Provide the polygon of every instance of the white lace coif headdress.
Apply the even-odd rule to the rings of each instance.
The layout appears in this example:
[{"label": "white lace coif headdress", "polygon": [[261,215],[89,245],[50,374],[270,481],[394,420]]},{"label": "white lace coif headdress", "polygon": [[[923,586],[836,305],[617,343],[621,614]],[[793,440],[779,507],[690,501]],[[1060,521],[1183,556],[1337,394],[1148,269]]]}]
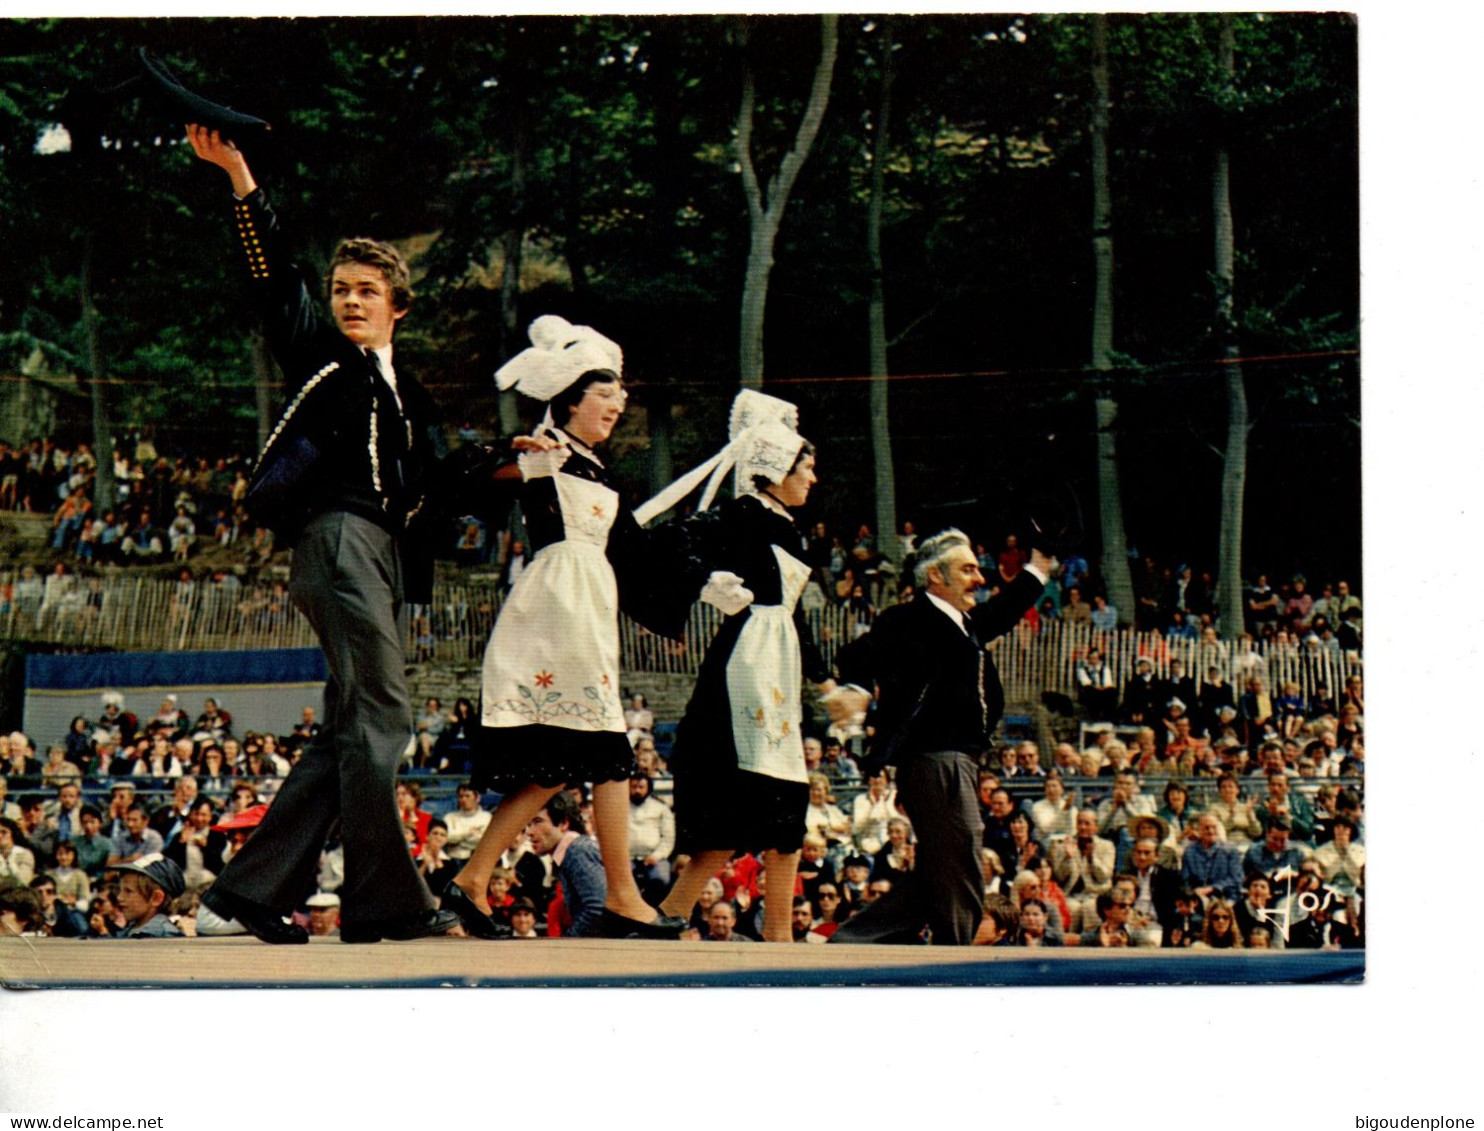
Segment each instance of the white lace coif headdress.
[{"label": "white lace coif headdress", "polygon": [[705,479],[706,483],[698,508],[703,511],[709,507],[728,471],[735,470],[734,491],[739,495],[753,489],[757,476],[776,484],[788,475],[806,441],[797,431],[798,411],[796,406],[779,398],[751,390],[742,390],[734,400],[730,415],[728,444],[707,461],[680,478],[634,511],[636,519],[643,524],[674,506]]},{"label": "white lace coif headdress", "polygon": [[582,374],[594,370],[608,370],[622,376],[622,351],[616,343],[589,327],[574,325],[558,315],[543,315],[531,323],[528,333],[532,345],[505,363],[495,374],[496,385],[503,391],[513,388],[539,401],[549,401],[571,386]]}]

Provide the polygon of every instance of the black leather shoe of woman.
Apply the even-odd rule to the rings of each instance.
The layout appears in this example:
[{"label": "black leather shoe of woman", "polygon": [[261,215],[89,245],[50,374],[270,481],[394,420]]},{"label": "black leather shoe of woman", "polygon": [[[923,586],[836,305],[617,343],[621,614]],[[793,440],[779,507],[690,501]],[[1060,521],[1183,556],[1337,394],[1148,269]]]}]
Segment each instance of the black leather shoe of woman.
[{"label": "black leather shoe of woman", "polygon": [[682,917],[658,915],[654,920],[647,922],[631,919],[606,908],[602,912],[598,925],[599,937],[614,939],[638,939],[667,940],[678,939],[688,925],[688,921]]},{"label": "black leather shoe of woman", "polygon": [[457,915],[471,936],[489,940],[503,940],[513,938],[513,932],[511,928],[496,921],[493,917],[482,912],[468,895],[455,882],[450,881],[441,896],[440,907]]}]

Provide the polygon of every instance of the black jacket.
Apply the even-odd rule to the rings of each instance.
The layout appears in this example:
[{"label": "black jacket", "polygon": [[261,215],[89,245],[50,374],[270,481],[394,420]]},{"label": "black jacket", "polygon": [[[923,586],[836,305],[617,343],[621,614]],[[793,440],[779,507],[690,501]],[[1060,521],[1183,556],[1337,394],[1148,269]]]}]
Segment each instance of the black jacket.
[{"label": "black jacket", "polygon": [[987,644],[1010,630],[1039,598],[1044,586],[1028,571],[1023,571],[995,595],[966,614],[976,636],[972,639],[922,592],[907,604],[882,611],[870,632],[843,648],[835,661],[841,681],[881,692],[873,719],[874,737],[861,771],[873,774],[884,764],[896,764],[915,753],[950,749],[976,755],[987,749],[1004,708],[1004,691]]},{"label": "black jacket", "polygon": [[[251,298],[261,317],[267,341],[284,374],[287,402],[254,469],[246,502],[254,519],[272,527],[282,544],[291,545],[314,515],[335,511],[354,513],[401,537],[424,507],[428,477],[446,448],[437,410],[430,395],[402,364],[396,364],[396,394],[374,369],[365,354],[330,321],[320,316],[300,271],[287,253],[276,217],[261,189],[234,203],[235,224],[249,275]],[[430,600],[432,549],[429,538],[403,538],[406,596],[409,601]]]}]

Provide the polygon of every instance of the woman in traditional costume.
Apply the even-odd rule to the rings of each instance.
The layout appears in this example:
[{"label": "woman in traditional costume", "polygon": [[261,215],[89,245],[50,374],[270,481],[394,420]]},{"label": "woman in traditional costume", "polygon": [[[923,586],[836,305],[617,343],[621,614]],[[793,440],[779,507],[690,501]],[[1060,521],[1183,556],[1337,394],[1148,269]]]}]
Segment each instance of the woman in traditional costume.
[{"label": "woman in traditional costume", "polygon": [[510,931],[490,918],[486,897],[489,879],[501,856],[550,798],[569,783],[592,782],[594,818],[607,884],[606,907],[598,929],[608,937],[678,937],[685,919],[666,920],[645,903],[632,876],[628,851],[629,777],[633,761],[620,694],[619,605],[647,626],[666,635],[679,635],[689,603],[678,612],[678,624],[664,621],[654,591],[679,583],[693,595],[699,584],[683,585],[682,563],[666,561],[669,577],[658,577],[655,549],[614,486],[596,449],[609,438],[628,397],[621,383],[622,353],[616,344],[590,328],[547,314],[530,325],[531,346],[498,370],[497,383],[547,403],[547,414],[533,435],[517,442],[521,505],[534,558],[517,579],[499,612],[483,661],[477,785],[498,784],[505,793],[478,845],[444,893],[442,906],[458,913],[474,936],[508,938]]},{"label": "woman in traditional costume", "polygon": [[[805,541],[791,513],[805,503],[816,480],[814,450],[797,431],[797,410],[786,402],[747,390],[733,403],[729,446],[691,476],[710,468],[712,479],[700,506],[704,513],[727,467],[736,467],[736,495],[714,511],[684,521],[690,553],[718,578],[740,578],[730,603],[714,592],[701,595],[728,615],[707,649],[692,697],[677,731],[672,760],[678,850],[693,857],[660,908],[666,915],[689,916],[706,880],[723,869],[736,851],[761,852],[772,897],[765,902],[764,938],[791,943],[792,898],[810,794],[801,735],[801,682],[805,675],[827,692],[835,689],[798,602],[810,576]],[[687,481],[639,509],[642,516],[653,512]]]}]

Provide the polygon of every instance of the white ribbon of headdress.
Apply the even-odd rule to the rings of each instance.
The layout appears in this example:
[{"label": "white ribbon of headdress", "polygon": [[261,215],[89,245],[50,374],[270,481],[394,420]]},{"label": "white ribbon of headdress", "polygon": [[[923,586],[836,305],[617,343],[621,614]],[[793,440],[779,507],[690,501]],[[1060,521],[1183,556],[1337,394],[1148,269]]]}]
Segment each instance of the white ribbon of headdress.
[{"label": "white ribbon of headdress", "polygon": [[713,502],[722,482],[759,432],[781,424],[794,432],[797,428],[797,408],[788,402],[744,389],[734,402],[731,415],[731,427],[734,431],[744,421],[748,422],[721,450],[700,465],[685,474],[634,510],[634,516],[641,526],[675,506],[702,482],[707,480],[697,509],[704,512]]}]

